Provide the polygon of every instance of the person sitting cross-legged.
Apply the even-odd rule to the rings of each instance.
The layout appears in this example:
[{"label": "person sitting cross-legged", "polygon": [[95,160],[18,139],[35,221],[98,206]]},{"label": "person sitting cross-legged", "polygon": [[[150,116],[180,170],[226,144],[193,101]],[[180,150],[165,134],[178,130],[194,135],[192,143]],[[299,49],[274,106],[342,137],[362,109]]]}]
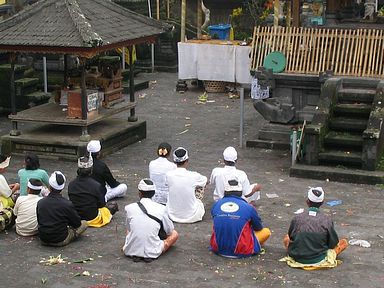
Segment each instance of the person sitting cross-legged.
[{"label": "person sitting cross-legged", "polygon": [[6,230],[7,230],[13,226],[15,222],[15,219],[12,208],[14,207],[15,198],[18,194],[19,187],[21,186],[17,183],[9,184],[3,174],[9,165],[11,157],[7,157],[0,153],[0,232]]},{"label": "person sitting cross-legged", "polygon": [[100,160],[101,152],[101,144],[99,140],[91,140],[87,146],[87,151],[91,154],[93,161],[93,167],[91,177],[101,184],[102,188],[103,195],[105,196],[105,202],[109,201],[114,198],[124,197],[127,192],[127,185],[116,180],[112,174],[108,166],[104,162]]},{"label": "person sitting cross-legged", "polygon": [[78,158],[78,164],[77,177],[68,184],[68,194],[69,198],[72,202],[81,218],[82,219],[88,221],[88,226],[93,227],[101,227],[110,223],[113,214],[118,211],[117,203],[110,201],[107,207],[106,204],[102,185],[91,177],[93,164],[92,156]]},{"label": "person sitting cross-legged", "polygon": [[[151,199],[155,193],[155,186],[151,179],[144,179],[139,182],[138,187],[140,200],[139,202],[130,204],[125,207],[127,231],[125,243],[122,249],[125,255],[133,258],[134,261],[141,261],[149,262],[154,259],[158,258],[161,254],[165,253],[178,239],[178,233],[174,230],[174,226],[172,222],[169,218],[165,206],[152,201]],[[161,228],[164,235],[158,235]],[[161,239],[160,236],[163,236],[166,239]]]},{"label": "person sitting cross-legged", "polygon": [[66,178],[60,171],[55,171],[49,178],[49,195],[37,202],[37,216],[39,237],[43,245],[54,246],[65,246],[77,238],[87,229],[87,221],[82,221],[75,208],[72,202],[62,196],[61,193],[65,186]]},{"label": "person sitting cross-legged", "polygon": [[261,251],[261,247],[271,235],[270,229],[263,227],[261,220],[254,206],[248,203],[242,198],[243,190],[241,185],[235,177],[225,181],[224,193],[224,197],[216,202],[211,209],[211,214],[213,218],[213,231],[210,242],[210,250],[215,253],[224,257],[237,258],[252,256],[257,254]]},{"label": "person sitting cross-legged", "polygon": [[201,199],[204,195],[204,190],[208,178],[195,171],[191,171],[187,169],[189,161],[188,151],[182,147],[178,147],[173,153],[173,158],[174,162],[177,166],[177,168],[166,173],[166,183],[169,188],[169,192],[167,206],[169,216],[172,221],[180,223],[194,223],[202,220],[205,213],[204,205]]},{"label": "person sitting cross-legged", "polygon": [[218,201],[219,199],[223,198],[224,194],[224,188],[226,181],[229,176],[235,176],[238,180],[242,187],[243,191],[242,197],[249,203],[255,206],[257,201],[260,197],[261,185],[256,183],[250,184],[246,173],[242,170],[236,168],[237,156],[237,150],[233,147],[229,146],[223,151],[224,167],[217,167],[213,169],[210,178],[210,184],[214,185],[214,189],[213,196],[214,201]]},{"label": "person sitting cross-legged", "polygon": [[36,209],[38,201],[42,199],[40,196],[41,191],[43,188],[43,184],[40,180],[36,179],[29,179],[27,184],[27,188],[28,196],[19,196],[16,201],[14,208],[14,213],[16,217],[16,233],[22,236],[32,236],[38,234],[38,225],[37,220]]},{"label": "person sitting cross-legged", "polygon": [[338,236],[334,228],[334,224],[330,217],[320,211],[320,207],[323,203],[324,199],[324,190],[320,187],[308,189],[306,202],[309,208],[306,212],[296,215],[291,222],[288,232],[283,241],[289,255],[280,261],[286,261],[289,266],[297,268],[302,268],[306,270],[314,270],[324,268],[329,268],[336,267],[339,262],[335,259],[343,250],[347,248],[348,244],[346,239],[339,240]]}]

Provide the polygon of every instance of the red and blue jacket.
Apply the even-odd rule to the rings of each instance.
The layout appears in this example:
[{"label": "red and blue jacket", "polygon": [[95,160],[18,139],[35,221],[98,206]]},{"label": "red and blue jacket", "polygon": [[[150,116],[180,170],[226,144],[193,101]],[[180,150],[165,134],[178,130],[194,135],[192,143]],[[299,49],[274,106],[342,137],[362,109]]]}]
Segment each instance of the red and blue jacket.
[{"label": "red and blue jacket", "polygon": [[211,214],[213,218],[213,233],[210,242],[210,250],[222,256],[240,258],[254,255],[260,252],[261,248],[260,244],[253,231],[260,231],[263,227],[261,220],[255,208],[240,197],[234,196],[226,196],[215,203],[211,210]]}]

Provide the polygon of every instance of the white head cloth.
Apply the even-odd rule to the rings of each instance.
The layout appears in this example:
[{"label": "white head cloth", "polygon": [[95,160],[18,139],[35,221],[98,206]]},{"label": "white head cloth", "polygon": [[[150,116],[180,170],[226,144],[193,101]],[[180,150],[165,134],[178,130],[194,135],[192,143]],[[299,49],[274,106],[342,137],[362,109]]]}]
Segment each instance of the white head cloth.
[{"label": "white head cloth", "polygon": [[87,147],[87,151],[91,153],[96,153],[100,151],[101,149],[101,144],[99,140],[92,140],[88,143]]},{"label": "white head cloth", "polygon": [[[49,179],[49,185],[53,188],[57,190],[61,190],[64,189],[65,185],[66,179],[63,173],[59,171],[54,171],[51,175]],[[60,185],[57,182],[56,177],[57,173],[58,175],[62,175],[64,179],[64,183]]]},{"label": "white head cloth", "polygon": [[322,188],[323,187],[311,187],[308,191],[308,199],[312,202],[316,203],[320,203],[324,201],[324,192]]}]

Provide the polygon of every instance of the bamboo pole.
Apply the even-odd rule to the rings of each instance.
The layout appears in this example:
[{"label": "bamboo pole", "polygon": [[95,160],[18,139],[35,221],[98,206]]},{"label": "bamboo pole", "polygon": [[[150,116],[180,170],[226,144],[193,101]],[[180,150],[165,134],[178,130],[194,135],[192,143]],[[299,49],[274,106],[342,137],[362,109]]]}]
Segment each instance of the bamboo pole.
[{"label": "bamboo pole", "polygon": [[368,29],[366,37],[365,36],[366,43],[367,44],[363,45],[364,55],[364,59],[362,71],[362,74],[361,74],[363,77],[366,76],[367,67],[368,63],[368,56],[370,52],[369,42],[368,42],[371,36],[371,31],[373,30]]},{"label": "bamboo pole", "polygon": [[259,26],[255,26],[254,28],[252,41],[251,58],[252,63],[251,68],[252,70],[256,68],[255,67],[256,51],[257,47],[256,42],[256,33],[258,32],[259,28]]},{"label": "bamboo pole", "polygon": [[377,29],[375,34],[374,41],[374,46],[373,53],[374,57],[372,63],[372,75],[376,77],[377,77],[376,69],[376,65],[378,56],[377,52],[376,54],[378,48],[378,44],[379,30]]},{"label": "bamboo pole", "polygon": [[334,43],[332,55],[331,69],[335,74],[335,62],[336,52],[338,44],[339,37],[338,36],[338,31],[336,30],[334,30],[333,35],[334,39]]},{"label": "bamboo pole", "polygon": [[373,51],[374,39],[376,31],[377,30],[373,30],[370,38],[369,39],[369,52],[370,50],[369,57],[367,67],[367,76],[373,75],[372,74],[372,64],[373,58],[375,55]]},{"label": "bamboo pole", "polygon": [[345,57],[346,58],[342,59],[343,67],[343,75],[346,75],[347,71],[347,66],[348,64],[347,59],[349,55],[349,48],[350,36],[351,30],[346,30],[346,52]]},{"label": "bamboo pole", "polygon": [[381,66],[382,66],[382,62],[380,60],[382,56],[384,51],[383,50],[383,30],[380,29],[379,31],[378,40],[378,48],[377,52],[376,63],[375,68],[376,66],[375,73],[376,75],[380,77],[382,75],[379,75]]},{"label": "bamboo pole", "polygon": [[157,11],[156,9],[157,15],[157,20],[160,20],[160,0],[156,0],[156,5]]},{"label": "bamboo pole", "polygon": [[329,34],[329,29],[327,29],[326,32],[326,36],[324,45],[322,53],[323,54],[322,58],[323,56],[323,64],[321,70],[323,72],[327,70],[327,62],[328,50]]}]

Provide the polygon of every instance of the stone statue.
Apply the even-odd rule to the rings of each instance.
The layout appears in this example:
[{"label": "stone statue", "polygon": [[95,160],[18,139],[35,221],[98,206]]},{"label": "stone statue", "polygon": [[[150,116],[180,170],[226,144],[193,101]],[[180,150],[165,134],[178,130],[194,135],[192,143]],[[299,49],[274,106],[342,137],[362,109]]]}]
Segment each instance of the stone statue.
[{"label": "stone statue", "polygon": [[365,11],[364,14],[364,19],[368,20],[372,20],[374,17],[374,15],[376,7],[376,0],[366,0],[364,4]]}]

